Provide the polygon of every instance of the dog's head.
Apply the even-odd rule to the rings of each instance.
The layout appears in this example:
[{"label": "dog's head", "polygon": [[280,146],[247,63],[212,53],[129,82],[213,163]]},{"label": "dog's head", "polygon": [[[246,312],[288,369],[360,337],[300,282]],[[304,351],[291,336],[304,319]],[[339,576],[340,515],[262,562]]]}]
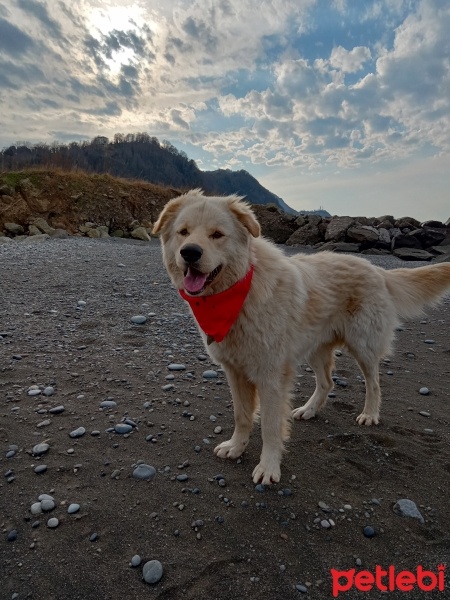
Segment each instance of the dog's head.
[{"label": "dog's head", "polygon": [[180,289],[193,296],[217,293],[229,288],[247,273],[251,262],[251,238],[260,236],[260,226],[249,206],[239,196],[219,197],[204,197],[202,190],[193,190],[168,202],[154,226],[153,233],[161,233],[164,263],[174,284]]}]

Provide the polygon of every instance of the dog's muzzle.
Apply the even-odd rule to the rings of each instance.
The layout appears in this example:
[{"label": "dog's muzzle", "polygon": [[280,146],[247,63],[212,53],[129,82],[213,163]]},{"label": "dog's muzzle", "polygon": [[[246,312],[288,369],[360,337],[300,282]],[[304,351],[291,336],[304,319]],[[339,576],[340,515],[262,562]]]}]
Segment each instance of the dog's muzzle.
[{"label": "dog's muzzle", "polygon": [[193,264],[200,260],[203,253],[203,249],[199,245],[195,244],[187,244],[180,249],[180,254],[187,264]]}]

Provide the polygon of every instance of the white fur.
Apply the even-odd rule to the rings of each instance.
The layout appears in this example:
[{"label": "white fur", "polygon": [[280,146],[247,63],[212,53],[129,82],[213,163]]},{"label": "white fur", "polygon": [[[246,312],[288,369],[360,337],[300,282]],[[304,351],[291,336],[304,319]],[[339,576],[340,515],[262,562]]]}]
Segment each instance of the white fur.
[{"label": "white fur", "polygon": [[[187,268],[178,250],[186,243],[195,243],[204,250],[197,267],[208,274],[221,263],[223,267],[218,277],[203,291],[205,295],[223,291],[244,276],[251,263],[255,268],[251,289],[237,320],[223,341],[206,346],[213,360],[223,366],[230,386],[234,405],[235,429],[231,439],[218,445],[214,450],[218,457],[238,458],[248,444],[256,412],[260,410],[263,446],[260,461],[253,471],[253,479],[267,484],[280,481],[280,466],[284,442],[289,434],[291,415],[297,419],[311,419],[323,407],[333,386],[332,377],[334,349],[345,346],[358,362],[366,382],[366,396],[363,411],[356,419],[359,425],[378,425],[381,400],[378,367],[380,358],[390,351],[398,316],[418,314],[425,303],[435,300],[450,286],[450,264],[385,271],[358,257],[324,253],[287,257],[271,242],[259,236],[259,226],[249,206],[236,197],[210,198],[195,190],[168,203],[155,226],[155,232],[161,232],[164,262],[174,284],[180,289],[183,285],[183,271]],[[291,411],[290,396],[298,362],[307,360],[316,373],[316,389],[306,404]],[[219,229],[224,236],[216,240],[211,234]],[[200,331],[206,343],[206,335]]]}]

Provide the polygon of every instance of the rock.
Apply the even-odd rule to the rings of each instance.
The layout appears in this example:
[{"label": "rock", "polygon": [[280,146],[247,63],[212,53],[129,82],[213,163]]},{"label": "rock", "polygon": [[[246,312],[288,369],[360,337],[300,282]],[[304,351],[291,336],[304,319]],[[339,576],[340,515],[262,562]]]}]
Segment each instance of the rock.
[{"label": "rock", "polygon": [[4,229],[8,232],[14,235],[20,235],[24,234],[24,230],[25,231],[23,226],[15,223],[5,223],[4,225]]},{"label": "rock", "polygon": [[125,434],[129,433],[133,430],[133,426],[123,423],[119,423],[114,426],[114,431],[119,434]]},{"label": "rock", "polygon": [[138,240],[145,241],[150,241],[151,238],[144,227],[137,227],[131,231],[131,237]]},{"label": "rock", "polygon": [[42,218],[38,218],[33,221],[32,225],[38,229],[42,233],[48,234],[49,235],[55,231],[54,228],[51,227],[46,220]]},{"label": "rock", "polygon": [[49,234],[51,238],[56,239],[65,239],[69,238],[69,234],[66,230],[61,228],[56,228],[58,229],[55,229]]},{"label": "rock", "polygon": [[434,245],[438,245],[446,238],[447,232],[446,228],[444,227],[440,229],[425,226],[421,229],[416,230],[411,233],[418,239],[421,244],[423,248],[429,248]]},{"label": "rock", "polygon": [[124,231],[120,229],[116,229],[118,230],[114,230],[111,234],[111,237],[123,238],[124,236]]},{"label": "rock", "polygon": [[141,325],[146,323],[147,319],[148,318],[143,315],[138,315],[131,317],[130,321],[134,324]]},{"label": "rock", "polygon": [[318,249],[321,251],[344,252],[350,253],[359,252],[361,247],[360,244],[355,243],[341,242],[328,242],[324,244]]},{"label": "rock", "polygon": [[424,250],[413,248],[396,248],[393,252],[394,255],[404,260],[419,261],[428,261],[434,258],[432,254]]},{"label": "rock", "polygon": [[203,372],[202,376],[206,379],[214,379],[218,377],[218,373],[216,371],[212,370],[207,370]]},{"label": "rock", "polygon": [[36,235],[40,235],[42,232],[33,224],[29,226],[29,235],[31,236]]},{"label": "rock", "polygon": [[48,451],[50,447],[49,444],[43,442],[38,444],[34,446],[32,450],[32,454],[35,456],[40,456]]},{"label": "rock", "polygon": [[429,395],[430,392],[428,388],[427,387],[423,387],[419,389],[419,394],[424,395]]},{"label": "rock", "polygon": [[346,237],[350,242],[354,242],[368,244],[372,244],[379,240],[379,233],[377,229],[373,227],[362,225],[357,225],[350,227],[347,231]]},{"label": "rock", "polygon": [[391,239],[390,234],[387,228],[379,226],[378,231],[378,235],[379,241],[386,244],[390,246],[390,241]]},{"label": "rock", "polygon": [[141,557],[138,555],[134,555],[131,560],[131,566],[133,567],[139,567],[142,561]]},{"label": "rock", "polygon": [[446,227],[445,224],[439,221],[434,220],[430,220],[425,222],[424,221],[421,225],[421,227],[441,228],[445,228]]},{"label": "rock", "polygon": [[51,238],[48,234],[35,234],[37,235],[30,236],[24,239],[22,243],[27,244],[33,243],[32,244],[45,242]]},{"label": "rock", "polygon": [[4,237],[0,236],[0,245],[9,243],[13,241],[12,239],[8,237]]},{"label": "rock", "polygon": [[72,438],[77,438],[81,437],[85,434],[86,430],[84,427],[80,426],[75,430],[68,434]]},{"label": "rock", "polygon": [[58,527],[59,524],[59,520],[57,518],[53,517],[48,520],[47,525],[50,528],[54,528]]},{"label": "rock", "polygon": [[8,197],[10,197],[14,195],[15,191],[12,187],[6,184],[0,186],[0,197],[10,196]]},{"label": "rock", "polygon": [[355,222],[355,218],[349,217],[344,216],[342,217],[333,217],[328,225],[325,235],[325,241],[331,241],[335,242],[344,241],[347,231]]},{"label": "rock", "polygon": [[405,234],[400,232],[401,233],[395,233],[391,241],[391,249],[393,250],[397,248],[413,248],[422,249],[422,245],[418,238],[413,235],[409,234]]},{"label": "rock", "polygon": [[396,228],[403,229],[405,228],[416,229],[420,227],[420,222],[415,219],[411,217],[403,217],[395,221],[394,225]]},{"label": "rock", "polygon": [[71,503],[68,508],[67,510],[68,514],[73,514],[77,513],[80,509],[80,505],[76,503]]},{"label": "rock", "polygon": [[395,218],[391,215],[383,215],[378,218],[379,227],[383,223],[388,223],[392,226],[390,227],[394,226],[395,220]]},{"label": "rock", "polygon": [[317,226],[317,225],[309,223],[298,229],[287,239],[285,243],[289,246],[300,245],[313,245],[322,241],[322,236]]},{"label": "rock", "polygon": [[277,244],[284,244],[299,227],[296,223],[297,217],[293,217],[284,213],[275,206],[267,205],[253,205],[253,209],[261,224],[262,234],[269,238]]},{"label": "rock", "polygon": [[101,237],[101,233],[97,230],[99,229],[91,228],[89,229],[88,229],[86,233],[87,237],[95,239],[99,239]]},{"label": "rock", "polygon": [[149,481],[153,480],[156,475],[156,470],[153,466],[145,464],[139,464],[133,471],[133,477],[136,479]]},{"label": "rock", "polygon": [[161,579],[163,575],[163,567],[161,563],[157,560],[152,560],[144,564],[143,570],[143,578],[146,583],[153,584],[158,583]]},{"label": "rock", "polygon": [[109,238],[109,228],[106,226],[99,226],[97,229],[97,231],[99,231],[101,239],[102,238]]},{"label": "rock", "polygon": [[396,502],[393,508],[395,514],[405,517],[415,518],[419,520],[423,524],[425,521],[423,517],[418,509],[416,504],[412,500],[408,499],[401,499]]}]

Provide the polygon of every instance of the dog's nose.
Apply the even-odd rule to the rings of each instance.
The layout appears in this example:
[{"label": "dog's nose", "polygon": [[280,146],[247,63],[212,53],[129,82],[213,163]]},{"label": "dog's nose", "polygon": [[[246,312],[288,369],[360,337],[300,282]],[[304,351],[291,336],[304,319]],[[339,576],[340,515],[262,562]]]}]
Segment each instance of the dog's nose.
[{"label": "dog's nose", "polygon": [[203,253],[202,248],[196,244],[187,244],[181,248],[180,253],[183,258],[187,263],[191,264],[197,262],[201,257]]}]

